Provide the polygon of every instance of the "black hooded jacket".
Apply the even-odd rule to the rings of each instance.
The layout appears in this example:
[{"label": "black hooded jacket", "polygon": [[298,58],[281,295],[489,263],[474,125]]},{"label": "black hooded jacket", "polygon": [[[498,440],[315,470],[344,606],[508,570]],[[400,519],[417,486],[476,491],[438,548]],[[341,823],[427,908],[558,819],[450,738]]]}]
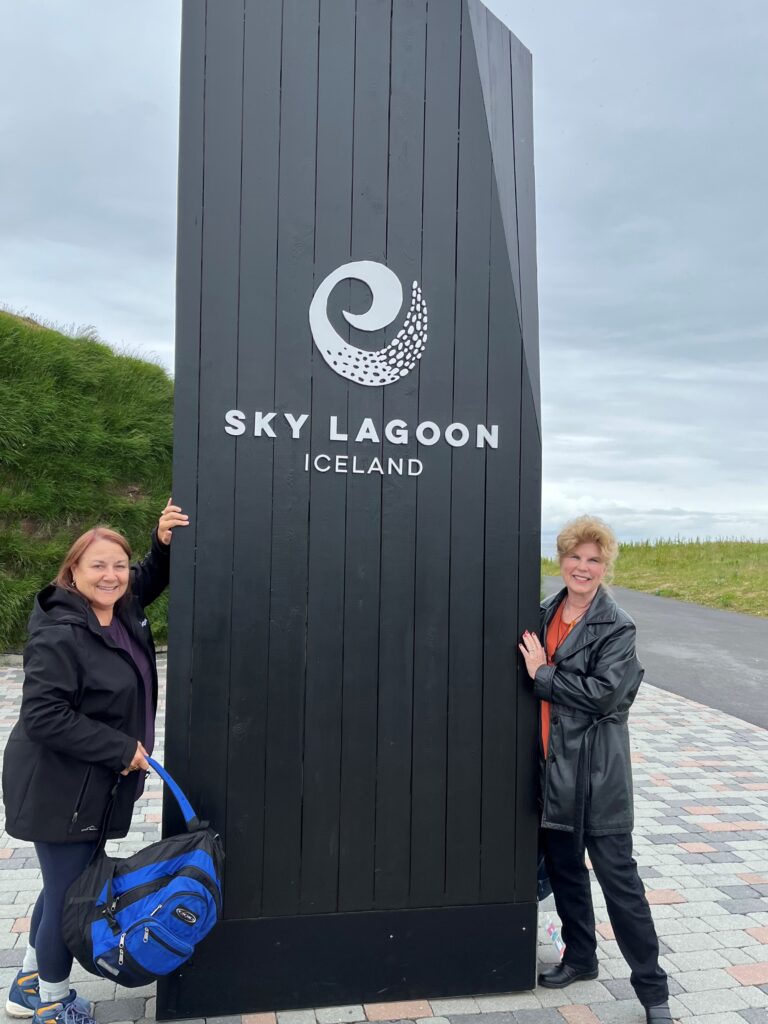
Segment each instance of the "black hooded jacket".
[{"label": "black hooded jacket", "polygon": [[[17,839],[48,842],[80,842],[97,838],[112,787],[120,779],[108,838],[122,838],[129,829],[137,787],[137,775],[118,776],[132,762],[139,739],[143,742],[146,725],[144,682],[131,657],[106,638],[89,604],[77,594],[51,584],[38,593],[28,626],[29,638],[24,651],[24,678],[20,716],[9,737],[4,756],[2,786],[6,815],[6,831]],[[115,613],[133,638],[147,653],[153,672],[153,715],[157,705],[157,677],[154,645],[144,610],[167,587],[169,570],[169,546],[163,545],[154,533],[150,552],[143,561],[132,567],[130,592],[117,605]]]},{"label": "black hooded jacket", "polygon": [[[634,824],[632,779],[628,725],[628,713],[645,673],[635,654],[635,626],[631,618],[618,606],[604,587],[600,588],[587,613],[556,650],[553,665],[538,668],[534,682],[534,695],[551,703],[548,751],[541,764],[542,827],[596,835],[631,832]],[[549,623],[566,595],[565,589],[544,601],[541,607],[541,630],[544,644]]]}]

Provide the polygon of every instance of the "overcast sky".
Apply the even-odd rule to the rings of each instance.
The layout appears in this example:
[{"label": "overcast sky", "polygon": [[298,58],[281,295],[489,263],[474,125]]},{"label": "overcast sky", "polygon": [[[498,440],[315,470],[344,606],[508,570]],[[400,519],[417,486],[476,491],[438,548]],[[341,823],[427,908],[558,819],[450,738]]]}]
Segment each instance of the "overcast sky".
[{"label": "overcast sky", "polygon": [[[768,4],[763,0],[490,0],[533,53],[545,477],[544,534],[575,513],[594,510],[609,519],[623,537],[714,536],[768,537],[768,69]],[[109,343],[173,364],[176,161],[180,0],[5,0],[0,7],[0,131],[0,304],[62,326],[93,325]]]}]

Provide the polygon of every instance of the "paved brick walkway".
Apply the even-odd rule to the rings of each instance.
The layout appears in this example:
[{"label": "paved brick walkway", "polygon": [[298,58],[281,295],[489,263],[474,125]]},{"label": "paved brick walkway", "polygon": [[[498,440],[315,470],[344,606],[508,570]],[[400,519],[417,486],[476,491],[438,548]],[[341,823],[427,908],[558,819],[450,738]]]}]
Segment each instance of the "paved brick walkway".
[{"label": "paved brick walkway", "polygon": [[[673,1011],[683,1024],[768,1024],[768,732],[645,684],[631,716],[636,802],[635,849],[662,944],[663,964],[672,978]],[[346,1024],[359,1021],[416,1020],[430,1024],[642,1024],[645,1015],[631,993],[626,966],[613,939],[600,890],[595,887],[595,905],[599,923],[600,980],[577,984],[560,993],[542,989],[509,995],[344,1007],[207,1019],[212,1024]],[[32,906],[38,893],[39,875],[32,848],[0,832],[0,986],[8,986],[22,960]],[[74,975],[79,993],[96,1001],[96,1018],[103,1024],[154,1019],[154,988],[116,991],[115,984],[93,978],[76,967]],[[133,828],[124,841],[109,846],[120,854],[130,853],[159,835],[160,788],[152,779],[135,813]],[[0,740],[2,744],[19,711],[22,675],[18,668],[0,668]],[[555,949],[541,927],[540,954],[542,961],[556,961]]]}]

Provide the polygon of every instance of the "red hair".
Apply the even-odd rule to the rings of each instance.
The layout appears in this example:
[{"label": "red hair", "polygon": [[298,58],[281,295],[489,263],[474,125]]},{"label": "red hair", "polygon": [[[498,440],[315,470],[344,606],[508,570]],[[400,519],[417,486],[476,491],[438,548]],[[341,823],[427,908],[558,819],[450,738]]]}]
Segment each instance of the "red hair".
[{"label": "red hair", "polygon": [[72,569],[81,559],[90,545],[99,540],[109,541],[120,546],[130,561],[132,554],[131,549],[127,539],[117,532],[107,527],[97,526],[82,534],[71,546],[53,581],[54,584],[68,590],[74,589],[74,582]]}]

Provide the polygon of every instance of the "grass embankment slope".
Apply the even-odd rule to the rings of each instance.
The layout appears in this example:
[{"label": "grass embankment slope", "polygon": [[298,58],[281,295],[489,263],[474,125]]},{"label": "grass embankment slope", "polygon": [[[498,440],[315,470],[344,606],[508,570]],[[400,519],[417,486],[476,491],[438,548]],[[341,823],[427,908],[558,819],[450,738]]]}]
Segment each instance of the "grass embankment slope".
[{"label": "grass embankment slope", "polygon": [[[171,477],[173,384],[166,372],[156,365],[116,352],[90,337],[69,337],[20,317],[0,311],[0,651],[21,649],[35,591],[51,580],[73,539],[95,524],[106,524],[126,534],[137,557],[147,550],[150,533],[168,497]],[[149,609],[158,640],[165,636],[166,610],[164,597]]]},{"label": "grass embankment slope", "polygon": [[[615,585],[711,607],[768,617],[768,543],[745,541],[695,541],[644,542],[621,545],[613,581]],[[550,560],[542,560],[543,575],[556,575],[559,571],[557,563]]]}]

